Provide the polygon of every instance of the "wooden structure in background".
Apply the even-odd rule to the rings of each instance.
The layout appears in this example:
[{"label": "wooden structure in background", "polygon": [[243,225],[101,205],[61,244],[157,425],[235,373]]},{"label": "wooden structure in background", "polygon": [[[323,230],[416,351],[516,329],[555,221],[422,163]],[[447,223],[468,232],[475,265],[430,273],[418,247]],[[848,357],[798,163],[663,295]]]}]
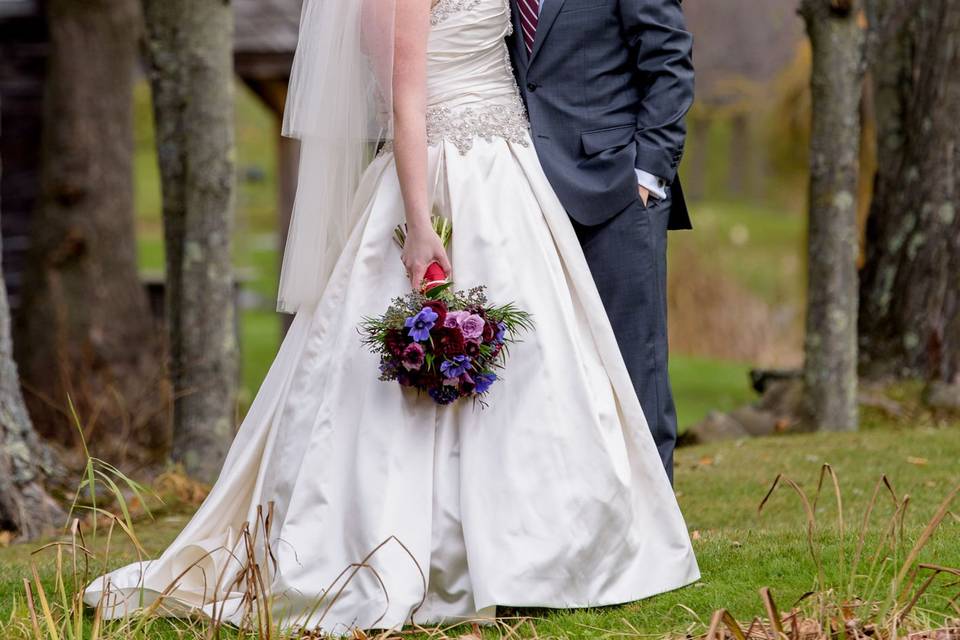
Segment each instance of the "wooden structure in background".
[{"label": "wooden structure in background", "polygon": [[[299,146],[296,141],[279,135],[290,72],[297,43],[302,0],[234,0],[236,26],[235,41],[235,70],[238,75],[276,116],[277,158],[278,221],[279,255],[281,260],[295,197],[299,162]],[[293,316],[284,315],[284,332]]]},{"label": "wooden structure in background", "polygon": [[24,267],[29,241],[29,222],[40,192],[41,139],[46,58],[48,49],[46,23],[39,14],[34,0],[0,0],[0,207],[2,226],[3,264],[11,311],[15,314],[19,305]]}]

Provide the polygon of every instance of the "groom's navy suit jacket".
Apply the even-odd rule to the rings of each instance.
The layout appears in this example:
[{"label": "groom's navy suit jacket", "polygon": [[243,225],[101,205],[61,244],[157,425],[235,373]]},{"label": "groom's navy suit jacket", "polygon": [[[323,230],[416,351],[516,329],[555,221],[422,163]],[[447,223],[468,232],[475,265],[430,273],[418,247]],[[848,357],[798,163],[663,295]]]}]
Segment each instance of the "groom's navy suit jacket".
[{"label": "groom's navy suit jacket", "polygon": [[509,42],[516,76],[528,110],[532,138],[547,177],[571,217],[582,224],[597,226],[638,200],[637,168],[665,180],[671,192],[670,229],[692,227],[677,175],[686,133],[684,118],[693,101],[692,38],[686,27],[679,0],[543,0],[532,53],[529,57],[524,43],[515,0],[511,0],[514,26]]}]

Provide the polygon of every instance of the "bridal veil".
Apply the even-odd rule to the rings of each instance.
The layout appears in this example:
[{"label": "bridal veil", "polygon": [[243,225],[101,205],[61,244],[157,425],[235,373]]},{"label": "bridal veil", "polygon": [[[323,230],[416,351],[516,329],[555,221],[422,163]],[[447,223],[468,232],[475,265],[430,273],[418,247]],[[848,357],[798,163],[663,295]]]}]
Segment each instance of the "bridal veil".
[{"label": "bridal veil", "polygon": [[356,214],[352,202],[359,180],[381,141],[388,137],[391,129],[394,34],[396,0],[304,0],[298,45],[292,69],[282,130],[283,136],[300,139],[300,177],[283,259],[276,310],[291,313],[318,300],[355,223]]}]

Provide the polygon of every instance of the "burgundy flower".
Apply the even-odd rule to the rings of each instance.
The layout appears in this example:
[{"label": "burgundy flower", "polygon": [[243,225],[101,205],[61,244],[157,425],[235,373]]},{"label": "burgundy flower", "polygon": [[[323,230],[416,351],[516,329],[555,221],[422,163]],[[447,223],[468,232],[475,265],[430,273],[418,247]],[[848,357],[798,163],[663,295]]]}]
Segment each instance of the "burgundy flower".
[{"label": "burgundy flower", "polygon": [[439,355],[446,356],[463,355],[466,347],[463,335],[458,328],[444,327],[434,330],[434,336],[436,349]]},{"label": "burgundy flower", "polygon": [[409,371],[419,370],[425,362],[425,351],[423,346],[418,343],[412,343],[407,346],[403,352],[402,357],[403,366]]},{"label": "burgundy flower", "polygon": [[464,373],[460,378],[460,383],[459,387],[462,394],[467,395],[471,394],[476,388],[476,383],[472,377],[468,373]]},{"label": "burgundy flower", "polygon": [[469,340],[465,342],[465,353],[472,358],[474,358],[480,355],[480,344],[473,340]]},{"label": "burgundy flower", "polygon": [[497,326],[493,321],[487,320],[484,327],[482,338],[483,342],[487,343],[492,342],[496,334],[497,330]]},{"label": "burgundy flower", "polygon": [[432,388],[438,387],[443,385],[443,376],[436,370],[433,371],[421,370],[419,374],[419,388],[428,390]]},{"label": "burgundy flower", "polygon": [[396,357],[400,357],[410,342],[409,340],[403,331],[396,329],[391,329],[387,331],[385,339],[385,346],[388,352]]}]

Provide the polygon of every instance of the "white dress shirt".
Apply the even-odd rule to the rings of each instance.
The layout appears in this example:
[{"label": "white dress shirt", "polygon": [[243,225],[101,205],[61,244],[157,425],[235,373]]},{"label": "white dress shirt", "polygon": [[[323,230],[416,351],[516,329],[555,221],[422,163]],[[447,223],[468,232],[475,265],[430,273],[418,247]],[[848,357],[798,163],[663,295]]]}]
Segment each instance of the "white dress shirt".
[{"label": "white dress shirt", "polygon": [[[665,198],[666,194],[665,190],[667,185],[665,180],[650,173],[639,169],[635,169],[639,186],[644,188],[649,192],[651,196],[661,199]],[[547,0],[538,0],[538,5],[541,11],[543,6]]]}]

